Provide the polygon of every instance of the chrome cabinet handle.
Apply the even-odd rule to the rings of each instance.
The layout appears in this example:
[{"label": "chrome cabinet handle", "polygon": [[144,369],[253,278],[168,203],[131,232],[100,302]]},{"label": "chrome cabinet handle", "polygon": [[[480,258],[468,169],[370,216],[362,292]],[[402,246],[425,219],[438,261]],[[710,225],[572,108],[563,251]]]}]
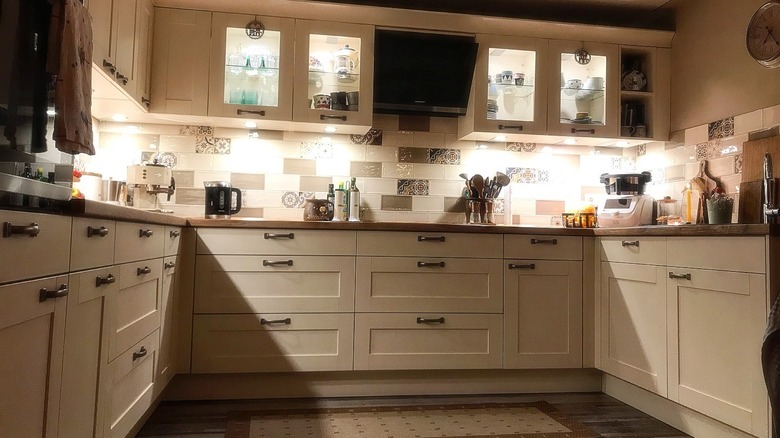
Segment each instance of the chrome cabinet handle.
[{"label": "chrome cabinet handle", "polygon": [[639,247],[640,242],[637,240],[635,241],[622,241],[621,244],[624,247],[632,246]]},{"label": "chrome cabinet handle", "polygon": [[438,262],[426,262],[418,261],[417,263],[417,267],[419,268],[423,268],[434,267],[443,268],[445,267],[445,263],[444,261]]},{"label": "chrome cabinet handle", "polygon": [[237,109],[236,114],[237,112],[237,115],[251,114],[256,115],[263,117],[265,116],[265,111],[263,110],[253,110]]},{"label": "chrome cabinet handle", "polygon": [[8,221],[3,224],[3,238],[7,238],[16,235],[26,235],[29,237],[35,237],[39,234],[40,230],[38,223],[32,223],[29,225],[14,225]]},{"label": "chrome cabinet handle", "polygon": [[67,296],[69,292],[67,284],[63,284],[55,291],[50,291],[45,288],[40,289],[39,294],[39,302],[44,302],[48,299],[54,299]]},{"label": "chrome cabinet handle", "polygon": [[691,274],[689,273],[680,274],[672,272],[668,272],[670,273],[668,275],[670,279],[680,279],[691,280]]},{"label": "chrome cabinet handle", "polygon": [[294,233],[281,234],[277,233],[264,233],[264,239],[285,239],[293,240],[294,238]]},{"label": "chrome cabinet handle", "polygon": [[418,242],[424,242],[428,241],[428,242],[432,241],[439,242],[445,242],[446,239],[445,236],[423,236],[419,235],[417,239]]},{"label": "chrome cabinet handle", "polygon": [[151,273],[153,271],[147,266],[143,267],[145,268],[137,268],[137,276],[141,276],[142,275]]},{"label": "chrome cabinet handle", "polygon": [[175,238],[174,239],[179,237],[181,233],[177,230],[171,230],[169,234],[171,238]]},{"label": "chrome cabinet handle", "polygon": [[557,245],[558,242],[557,239],[538,239],[532,238],[530,241],[531,244],[546,244]]},{"label": "chrome cabinet handle", "polygon": [[511,263],[507,265],[509,269],[529,269],[534,270],[535,268],[535,264],[531,263],[532,264],[513,264]]},{"label": "chrome cabinet handle", "polygon": [[430,323],[442,324],[446,321],[444,317],[436,318],[429,318],[417,317],[415,322],[419,324]]},{"label": "chrome cabinet handle", "polygon": [[340,120],[346,122],[347,120],[347,116],[345,115],[340,115],[342,116],[336,115],[329,115],[321,114],[320,116],[320,120],[324,120],[333,119]]},{"label": "chrome cabinet handle", "polygon": [[87,237],[90,238],[94,236],[104,237],[108,235],[109,231],[106,227],[102,226],[99,228],[94,228],[88,225],[87,230]]},{"label": "chrome cabinet handle", "polygon": [[145,229],[147,230],[141,229],[139,231],[139,237],[146,237],[148,238],[153,236],[153,231],[150,229]]},{"label": "chrome cabinet handle", "polygon": [[109,274],[105,277],[97,276],[96,279],[96,287],[100,287],[102,285],[112,284],[116,282],[116,278],[113,274]]},{"label": "chrome cabinet handle", "polygon": [[172,262],[167,262],[164,264],[164,268],[166,269],[170,269],[175,267],[176,265],[176,263],[171,261]]},{"label": "chrome cabinet handle", "polygon": [[290,325],[291,323],[291,318],[287,318],[278,320],[268,320],[264,318],[261,318],[260,323],[261,321],[261,325],[280,324]]},{"label": "chrome cabinet handle", "polygon": [[293,266],[293,260],[277,261],[267,260],[263,260],[263,266],[280,266],[285,265],[291,267]]},{"label": "chrome cabinet handle", "polygon": [[523,126],[521,125],[505,125],[499,124],[498,127],[499,130],[510,129],[515,129],[519,131],[521,131],[523,130]]},{"label": "chrome cabinet handle", "polygon": [[133,352],[132,357],[132,361],[134,361],[147,355],[148,351],[146,350],[144,346],[142,346],[138,352]]}]

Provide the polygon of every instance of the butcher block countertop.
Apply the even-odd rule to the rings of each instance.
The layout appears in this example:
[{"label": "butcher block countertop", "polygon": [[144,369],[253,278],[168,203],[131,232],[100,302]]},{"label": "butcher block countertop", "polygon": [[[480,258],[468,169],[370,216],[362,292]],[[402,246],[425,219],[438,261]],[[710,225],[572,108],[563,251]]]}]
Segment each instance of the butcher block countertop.
[{"label": "butcher block countertop", "polygon": [[74,216],[79,216],[132,222],[136,222],[185,227],[187,223],[186,219],[169,214],[144,210],[112,204],[104,202],[86,200],[82,199],[70,200],[70,209],[69,213]]}]

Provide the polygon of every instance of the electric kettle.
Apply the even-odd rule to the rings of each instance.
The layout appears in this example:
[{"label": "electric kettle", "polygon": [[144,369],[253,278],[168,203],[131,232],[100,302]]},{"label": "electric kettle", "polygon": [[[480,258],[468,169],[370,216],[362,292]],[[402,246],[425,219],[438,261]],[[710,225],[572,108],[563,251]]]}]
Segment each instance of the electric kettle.
[{"label": "electric kettle", "polygon": [[[231,215],[240,211],[241,207],[241,191],[236,188],[232,188],[229,182],[223,181],[204,181],[205,191],[205,218],[230,218]],[[232,201],[232,193],[236,193],[236,204],[233,208]]]}]

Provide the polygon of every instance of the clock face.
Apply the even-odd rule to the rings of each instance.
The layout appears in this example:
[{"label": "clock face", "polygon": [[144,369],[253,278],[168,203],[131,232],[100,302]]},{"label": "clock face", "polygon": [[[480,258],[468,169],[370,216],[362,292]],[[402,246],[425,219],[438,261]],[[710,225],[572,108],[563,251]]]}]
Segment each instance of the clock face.
[{"label": "clock face", "polygon": [[748,51],[753,58],[763,65],[769,67],[776,67],[780,66],[780,1],[773,0],[765,4],[756,11],[748,27],[746,37],[746,43]]}]

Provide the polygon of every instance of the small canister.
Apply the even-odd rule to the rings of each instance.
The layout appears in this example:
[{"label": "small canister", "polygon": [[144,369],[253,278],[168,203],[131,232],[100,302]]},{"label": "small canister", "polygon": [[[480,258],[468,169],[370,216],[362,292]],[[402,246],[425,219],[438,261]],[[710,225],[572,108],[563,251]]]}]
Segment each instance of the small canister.
[{"label": "small canister", "polygon": [[304,221],[326,221],[330,220],[329,215],[329,211],[333,209],[333,204],[329,201],[325,199],[308,199],[304,206]]}]

